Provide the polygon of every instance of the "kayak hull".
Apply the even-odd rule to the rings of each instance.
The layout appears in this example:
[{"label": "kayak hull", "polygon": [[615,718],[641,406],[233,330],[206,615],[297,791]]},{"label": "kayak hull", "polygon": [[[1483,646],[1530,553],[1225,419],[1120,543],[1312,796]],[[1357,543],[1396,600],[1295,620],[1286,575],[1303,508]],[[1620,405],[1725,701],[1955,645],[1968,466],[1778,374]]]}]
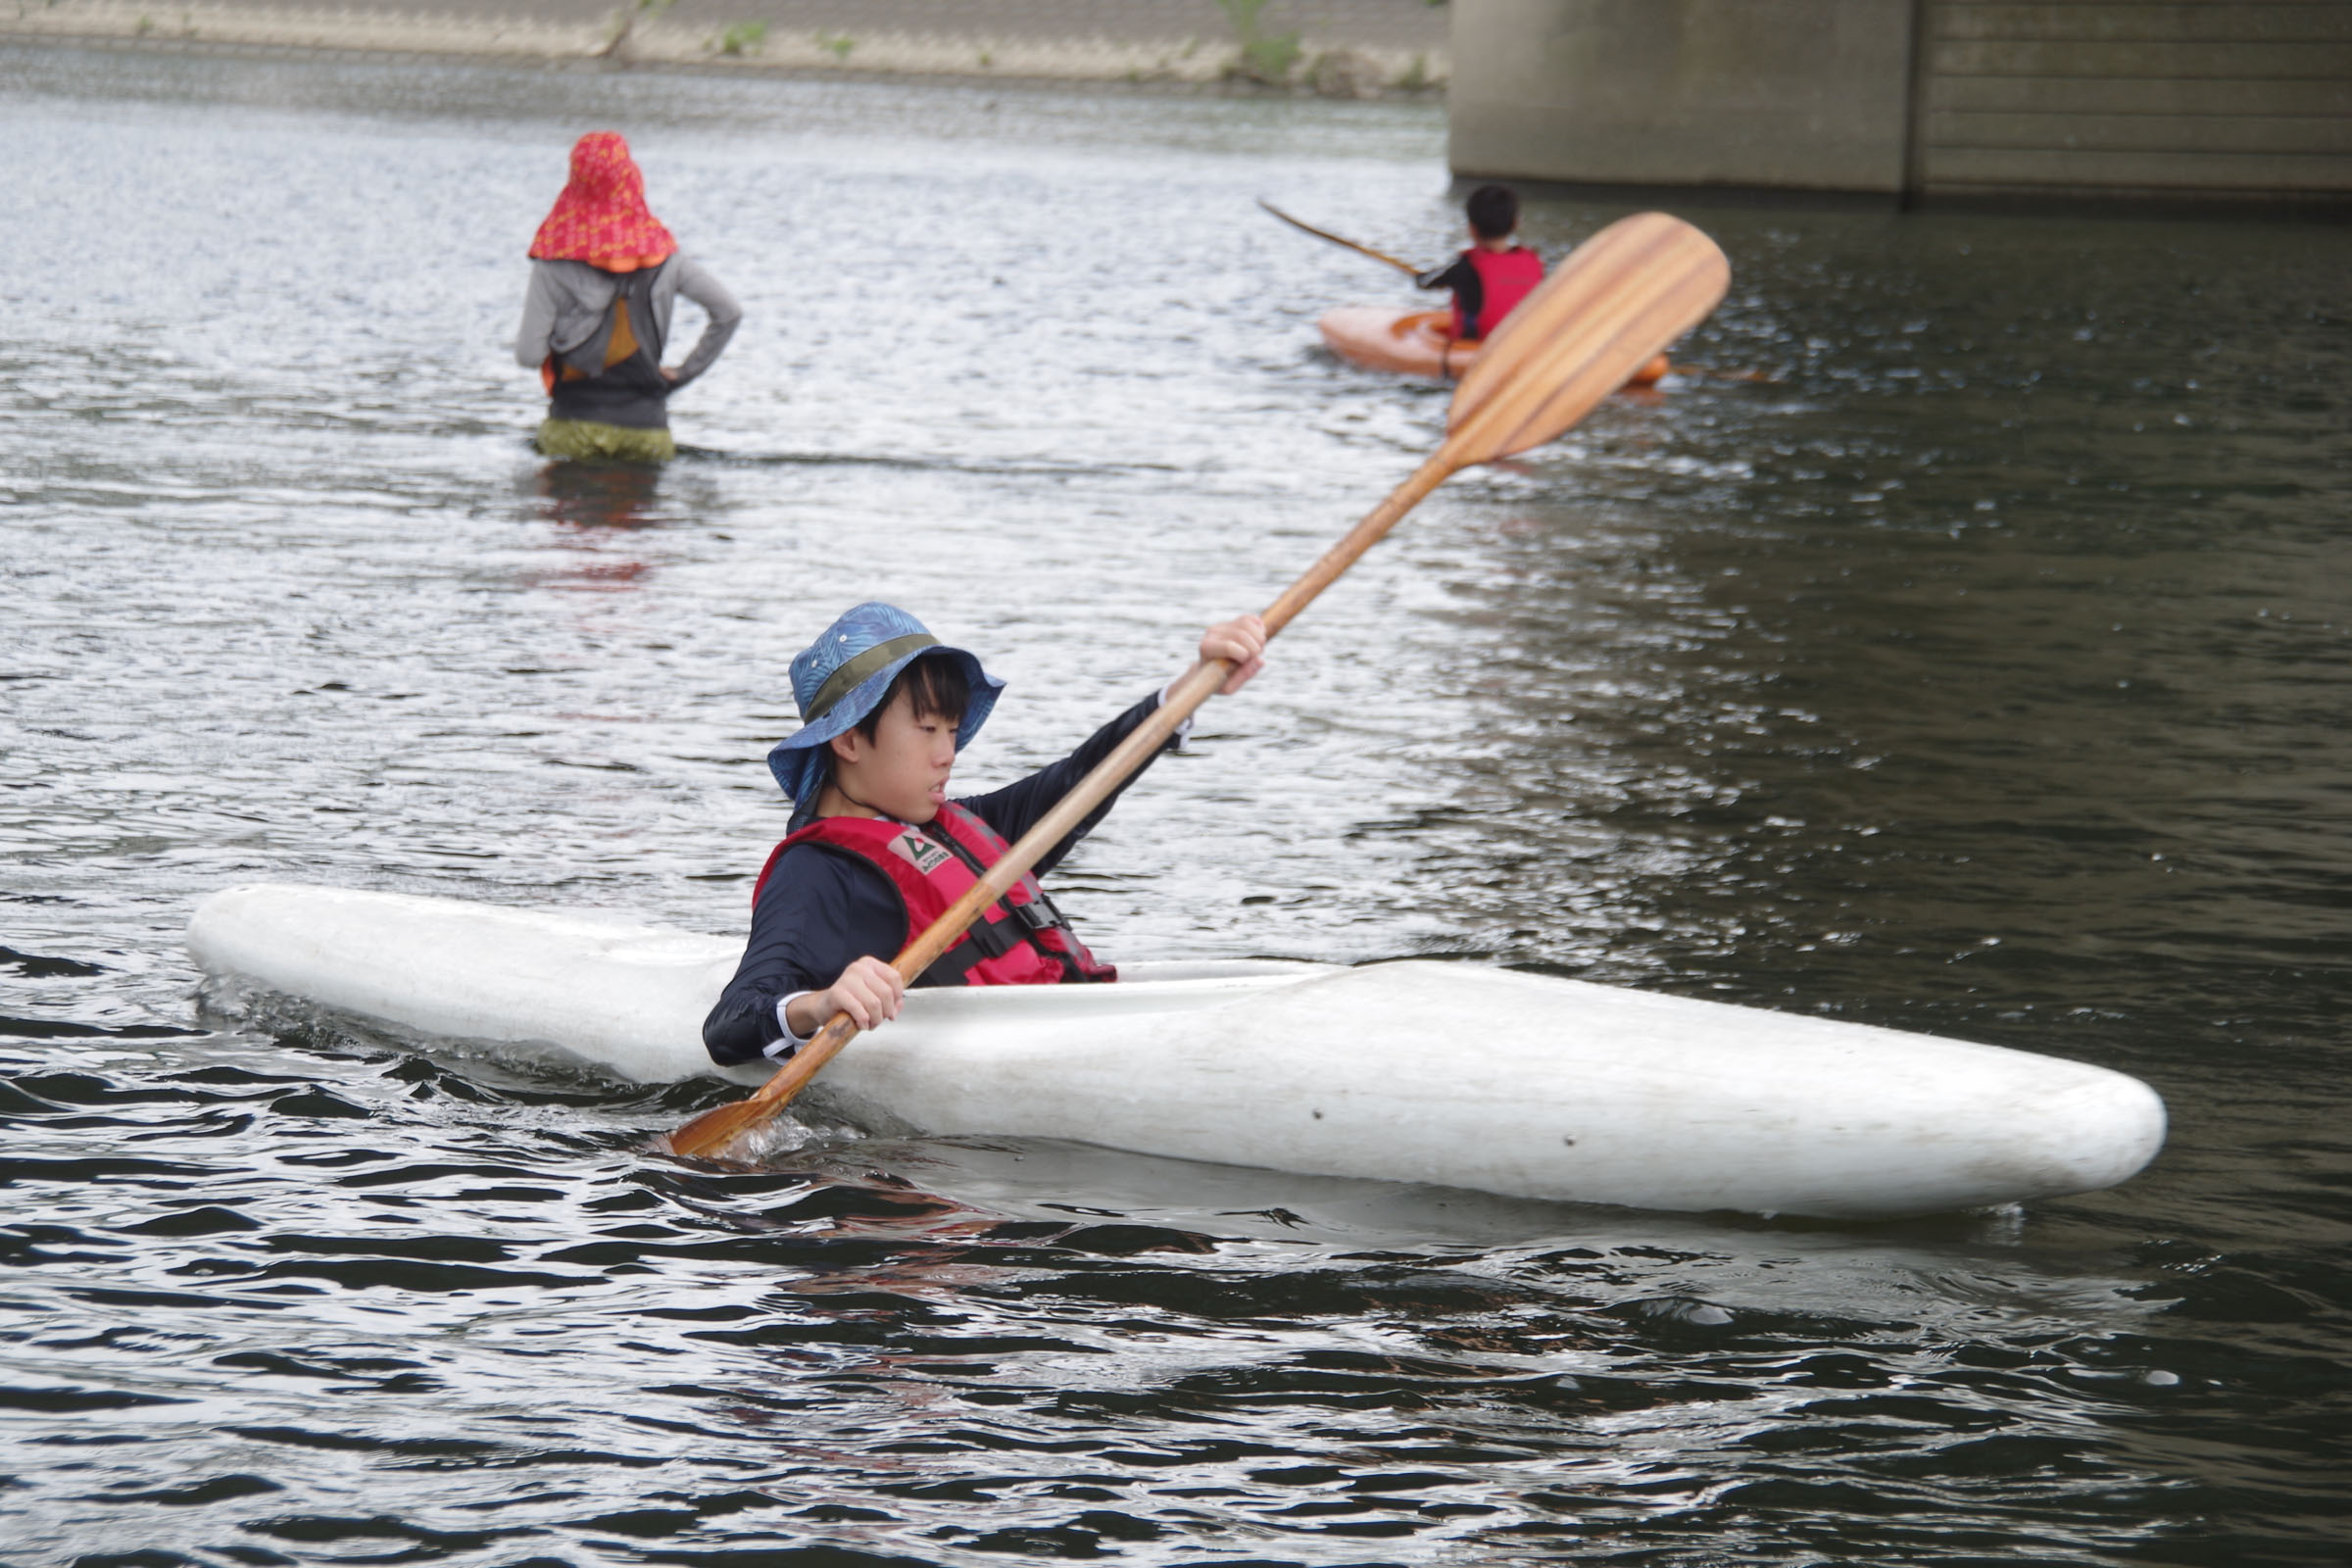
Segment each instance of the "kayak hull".
[{"label": "kayak hull", "polygon": [[[857,1040],[810,1089],[812,1102],[879,1131],[1054,1137],[1149,1153],[1326,1175],[1446,1184],[1521,1197],[1689,1211],[1725,1209],[1867,1220],[1975,1208],[2099,1189],[2129,1178],[2156,1154],[2166,1131],[2162,1101],[2137,1079],[2077,1062],[1854,1024],[1459,964],[1412,961],[1359,967],[1266,962],[1124,964],[1116,986],[921,989],[894,1023]],[[215,981],[291,997],[414,1037],[459,1040],[531,1054],[557,1050],[635,1082],[710,1075],[699,1024],[736,964],[739,943],[671,930],[444,900],[332,889],[259,884],[216,893],[194,912],[188,944]],[[759,1064],[728,1075],[756,1083],[769,1070]]]},{"label": "kayak hull", "polygon": [[[1481,346],[1478,340],[1452,338],[1450,311],[1397,311],[1387,307],[1338,307],[1320,318],[1317,325],[1327,347],[1342,359],[1367,368],[1441,379],[1456,379],[1476,363]],[[1652,386],[1670,371],[1669,361],[1662,355],[1653,357],[1625,384],[1630,387]]]}]

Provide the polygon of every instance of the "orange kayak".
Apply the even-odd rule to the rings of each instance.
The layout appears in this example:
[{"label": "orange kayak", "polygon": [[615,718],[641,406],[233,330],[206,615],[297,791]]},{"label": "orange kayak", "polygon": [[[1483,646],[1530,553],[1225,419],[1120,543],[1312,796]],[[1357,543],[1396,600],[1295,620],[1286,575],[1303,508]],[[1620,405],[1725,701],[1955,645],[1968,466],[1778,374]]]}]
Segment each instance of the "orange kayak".
[{"label": "orange kayak", "polygon": [[[1448,310],[1401,312],[1383,307],[1339,307],[1325,314],[1317,322],[1325,342],[1341,358],[1369,368],[1448,379],[1457,377],[1475,362],[1481,345],[1478,340],[1451,337],[1451,314]],[[1629,386],[1650,386],[1669,372],[1668,359],[1661,354],[1644,365],[1628,382]]]}]

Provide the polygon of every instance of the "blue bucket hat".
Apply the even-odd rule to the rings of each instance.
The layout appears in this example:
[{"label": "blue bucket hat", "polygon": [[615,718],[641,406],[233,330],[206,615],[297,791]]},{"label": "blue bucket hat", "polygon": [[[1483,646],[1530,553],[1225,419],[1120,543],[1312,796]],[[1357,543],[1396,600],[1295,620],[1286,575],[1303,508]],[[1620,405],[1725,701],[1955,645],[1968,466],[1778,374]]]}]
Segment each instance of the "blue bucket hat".
[{"label": "blue bucket hat", "polygon": [[958,752],[967,747],[992,711],[1004,682],[988,674],[971,652],[940,644],[915,617],[888,604],[867,601],[846,612],[790,662],[790,675],[804,726],[771,749],[767,761],[783,792],[805,809],[811,807],[828,771],[826,742],[856,726],[879,705],[899,673],[919,657],[945,657],[959,661],[969,687],[969,698],[956,736]]}]

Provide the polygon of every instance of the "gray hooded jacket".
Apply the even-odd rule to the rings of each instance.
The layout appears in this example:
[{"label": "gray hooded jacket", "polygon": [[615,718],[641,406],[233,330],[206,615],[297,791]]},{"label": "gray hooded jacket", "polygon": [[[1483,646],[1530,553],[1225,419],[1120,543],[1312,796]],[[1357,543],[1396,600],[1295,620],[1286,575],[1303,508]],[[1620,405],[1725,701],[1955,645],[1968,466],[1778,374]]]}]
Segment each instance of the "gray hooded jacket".
[{"label": "gray hooded jacket", "polygon": [[[625,278],[579,261],[535,261],[514,350],[517,365],[536,370],[551,355],[559,359],[592,340],[604,327]],[[655,276],[652,298],[657,341],[667,342],[675,296],[681,294],[704,310],[708,319],[701,337],[667,388],[673,392],[697,378],[717,359],[738,327],[742,314],[738,301],[708,270],[680,252],[663,262]]]}]

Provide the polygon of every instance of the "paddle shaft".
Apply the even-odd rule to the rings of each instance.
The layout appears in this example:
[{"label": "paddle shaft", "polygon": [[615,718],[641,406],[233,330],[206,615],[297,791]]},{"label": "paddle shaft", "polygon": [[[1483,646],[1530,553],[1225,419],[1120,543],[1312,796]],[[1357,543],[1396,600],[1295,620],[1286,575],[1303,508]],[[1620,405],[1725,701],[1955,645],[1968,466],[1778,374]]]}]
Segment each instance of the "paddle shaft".
[{"label": "paddle shaft", "polygon": [[1260,199],[1258,205],[1276,218],[1309,234],[1363,255],[1418,278],[1421,270],[1402,260],[1303,221]]},{"label": "paddle shaft", "polygon": [[[1229,661],[1200,661],[1172,685],[1159,707],[1017,841],[971,888],[894,958],[893,967],[910,984],[989,906],[1005,896],[1029,869],[1159,750],[1175,729],[1222,686],[1234,666]],[[1467,461],[1449,440],[1339,542],[1332,546],[1261,613],[1268,636],[1273,637],[1395,525],[1416,504]],[[695,1140],[699,1117],[672,1136],[672,1149],[681,1153],[713,1152],[743,1130],[779,1110],[861,1031],[847,1011],[839,1011],[752,1097],[709,1114],[725,1117],[725,1136],[706,1148]]]}]

